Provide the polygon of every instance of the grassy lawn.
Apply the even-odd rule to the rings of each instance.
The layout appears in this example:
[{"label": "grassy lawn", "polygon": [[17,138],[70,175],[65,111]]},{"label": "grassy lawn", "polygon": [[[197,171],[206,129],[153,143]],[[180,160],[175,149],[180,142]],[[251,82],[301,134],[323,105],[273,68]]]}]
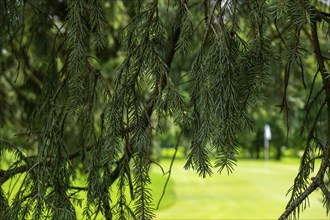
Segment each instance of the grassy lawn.
[{"label": "grassy lawn", "polygon": [[[155,202],[154,207],[155,209],[162,194],[163,190],[163,185],[165,184],[166,180],[166,176],[156,173],[152,173],[151,176],[152,185],[150,187],[152,191],[153,195],[152,195]],[[159,210],[172,206],[175,202],[174,182],[169,182],[167,187],[166,194],[165,194],[159,207]],[[76,207],[76,211],[77,217],[78,219],[82,219],[84,207],[86,203],[86,199],[83,203],[83,207]],[[116,202],[117,198],[117,191],[115,187],[111,192],[112,192],[112,198],[113,204]],[[86,198],[86,193],[80,191],[79,196],[82,199]],[[125,192],[127,194],[128,202],[130,197],[128,188]],[[98,217],[97,219],[103,219],[102,217]],[[134,204],[135,203],[131,203],[132,208]]]},{"label": "grassy lawn", "polygon": [[[299,166],[299,160],[289,160],[280,162],[270,161],[268,162],[262,161],[240,160],[233,174],[229,175],[225,174],[219,175],[215,172],[213,176],[204,179],[200,177],[193,171],[187,171],[183,169],[185,160],[176,160],[172,172],[172,176],[159,210],[156,210],[157,219],[248,219],[277,219],[283,211],[290,196],[285,196],[288,190],[292,185]],[[319,192],[310,195],[310,206],[300,215],[300,219],[330,219],[326,215],[325,211],[322,206],[322,198]],[[167,176],[162,174],[160,167],[153,164],[151,171],[152,187],[155,207],[161,195]],[[169,166],[170,160],[166,159],[160,162],[166,172]],[[15,190],[18,186],[13,186],[13,182],[8,181],[4,186],[4,190],[8,190],[9,186]],[[77,214],[79,220],[82,216],[83,208],[77,207]],[[81,198],[85,198],[85,193],[80,193]],[[114,198],[117,193],[113,191]]]},{"label": "grassy lawn", "polygon": [[[155,209],[158,202],[162,195],[163,191],[163,187],[166,181],[167,177],[161,173],[153,172],[150,175],[152,183],[150,187],[152,191],[152,195],[155,202],[154,207]],[[24,178],[24,175],[22,175],[5,182],[2,187],[6,195],[10,202],[14,197],[15,193],[19,190],[21,184]],[[170,181],[167,186],[166,192],[159,207],[159,210],[172,206],[175,202],[174,182]],[[84,208],[86,204],[86,192],[80,192],[75,195],[79,198],[83,200],[82,207],[76,206],[77,219],[82,219]],[[85,185],[86,176],[78,175],[78,179],[75,181],[74,185],[83,187],[87,185]],[[117,191],[115,186],[111,192],[112,205],[116,202],[117,198]],[[126,191],[128,203],[130,197],[128,187]],[[1,169],[7,169],[8,167],[6,163],[3,163]],[[99,220],[103,219],[102,216],[95,218]],[[132,208],[134,204],[132,201],[131,206],[132,204]],[[9,158],[12,155],[8,155]],[[116,183],[113,185],[116,186]],[[1,216],[0,219],[1,220]]]},{"label": "grassy lawn", "polygon": [[[289,198],[286,194],[288,189],[292,186],[299,164],[299,160],[292,160],[284,162],[240,160],[233,174],[229,175],[225,174],[220,175],[216,174],[205,179],[198,177],[194,172],[183,170],[184,161],[175,161],[172,173],[172,178],[170,181],[174,182],[174,188],[176,200],[172,206],[156,211],[157,219],[277,219],[283,211]],[[322,198],[319,192],[310,196],[310,206],[300,215],[300,219],[330,219],[326,215],[325,211],[322,206]],[[153,166],[153,172],[160,172],[158,168]],[[165,165],[168,162],[164,161]]]}]

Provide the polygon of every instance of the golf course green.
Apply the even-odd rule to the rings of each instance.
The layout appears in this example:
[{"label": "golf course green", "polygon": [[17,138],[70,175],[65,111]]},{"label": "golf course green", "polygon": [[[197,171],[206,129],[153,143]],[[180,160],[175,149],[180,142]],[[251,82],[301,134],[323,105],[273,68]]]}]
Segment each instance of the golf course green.
[{"label": "golf course green", "polygon": [[[171,179],[174,188],[175,198],[174,203],[165,208],[161,208],[156,211],[157,219],[264,219],[277,219],[283,211],[291,195],[286,195],[287,191],[292,185],[299,166],[299,159],[291,159],[283,162],[269,161],[239,160],[238,165],[233,173],[229,175],[226,173],[220,174],[214,173],[212,177],[208,177],[204,179],[200,177],[192,171],[183,170],[184,160],[174,162]],[[322,205],[322,198],[320,192],[316,191],[309,198],[310,207],[300,214],[300,219],[330,219],[326,216],[326,212]],[[161,173],[161,170],[157,166],[153,166],[152,172]],[[166,170],[169,162],[165,161],[165,165],[164,169]]]},{"label": "golf course green", "polygon": [[[230,219],[234,220],[255,219],[265,220],[270,219],[278,219],[285,208],[286,204],[290,198],[290,194],[286,196],[288,189],[292,186],[299,167],[299,159],[289,159],[282,161],[245,160],[243,159],[239,160],[234,172],[231,174],[224,173],[220,175],[214,170],[213,176],[205,178],[200,177],[193,171],[188,171],[183,168],[185,161],[184,159],[179,159],[174,162],[170,180],[167,186],[166,192],[160,204],[159,209],[155,210],[156,219],[162,220],[186,219],[184,220],[197,219]],[[170,159],[165,159],[159,162],[162,168],[154,163],[151,167],[151,186],[155,208],[162,194],[167,177],[170,163]],[[329,219],[322,204],[322,197],[320,192],[316,191],[310,196],[309,201],[310,206],[300,214],[300,219]],[[16,186],[14,181],[8,181],[3,185],[3,189],[8,192],[10,188],[14,194],[22,180],[18,180]],[[82,218],[85,200],[80,207],[76,206],[76,211],[78,219]],[[116,189],[112,189],[112,197],[114,203],[117,194]],[[81,180],[77,179],[77,185],[84,186],[83,175]],[[83,201],[86,197],[86,193],[82,192],[78,195]],[[10,200],[14,197],[11,193]],[[101,216],[96,219],[103,219]]]}]

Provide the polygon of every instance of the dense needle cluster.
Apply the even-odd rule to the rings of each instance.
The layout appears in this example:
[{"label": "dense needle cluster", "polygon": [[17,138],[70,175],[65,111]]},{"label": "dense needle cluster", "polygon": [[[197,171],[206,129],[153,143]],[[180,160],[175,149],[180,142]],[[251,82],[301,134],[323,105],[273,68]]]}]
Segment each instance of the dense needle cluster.
[{"label": "dense needle cluster", "polygon": [[[166,120],[171,119],[191,143],[185,166],[203,177],[213,174],[213,166],[221,173],[224,169],[229,173],[233,172],[239,150],[237,135],[243,132],[247,133],[254,128],[253,113],[254,107],[264,99],[262,91],[275,73],[283,74],[283,97],[279,107],[288,117],[289,105],[287,100],[290,80],[299,78],[309,94],[305,104],[306,116],[302,123],[302,136],[307,138],[299,172],[290,191],[291,198],[280,219],[299,217],[300,210],[305,208],[308,195],[318,188],[323,192],[325,208],[330,209],[330,195],[326,180],[329,175],[330,139],[330,113],[329,57],[325,56],[322,48],[329,35],[330,14],[328,6],[320,1],[296,0],[136,0],[101,1],[97,0],[39,1],[0,1],[0,59],[0,121],[10,129],[15,130],[10,124],[19,124],[26,132],[15,141],[0,135],[0,160],[8,152],[14,153],[16,158],[8,169],[0,170],[0,184],[20,175],[19,191],[12,194],[10,199],[0,187],[0,215],[7,219],[76,219],[75,206],[84,207],[84,219],[92,219],[102,216],[106,219],[153,219],[155,206],[151,195],[149,170],[153,160],[153,139],[165,130]],[[311,79],[305,75],[308,56],[318,65]],[[315,159],[322,159],[321,166],[315,177],[311,178]],[[281,71],[274,71],[274,61],[286,67]],[[85,186],[74,185],[82,175],[85,179]],[[83,192],[86,198],[83,202],[79,196]],[[17,87],[16,81],[28,86]],[[26,155],[22,149],[29,149]]]}]

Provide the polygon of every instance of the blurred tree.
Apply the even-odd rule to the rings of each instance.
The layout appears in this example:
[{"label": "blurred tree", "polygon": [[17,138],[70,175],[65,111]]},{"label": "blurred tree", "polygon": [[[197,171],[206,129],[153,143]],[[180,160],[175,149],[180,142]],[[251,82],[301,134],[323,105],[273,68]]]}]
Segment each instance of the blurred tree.
[{"label": "blurred tree", "polygon": [[[82,205],[82,201],[76,196],[80,190],[87,193],[84,217],[88,220],[101,214],[106,219],[154,219],[150,187],[149,167],[154,162],[151,156],[153,145],[152,138],[161,133],[167,134],[166,119],[173,119],[173,123],[191,142],[185,168],[191,168],[204,177],[212,174],[211,156],[215,156],[215,166],[220,174],[224,169],[229,173],[233,171],[239,149],[236,137],[271,119],[278,131],[277,146],[281,147],[286,135],[282,133],[287,126],[288,142],[293,135],[294,140],[305,138],[305,146],[300,169],[291,190],[292,196],[280,219],[298,216],[309,194],[318,188],[323,192],[325,208],[330,210],[330,193],[324,182],[329,175],[330,141],[329,27],[330,17],[328,1],[290,0],[257,1],[243,0],[136,0],[101,1],[97,0],[5,0],[0,2],[0,122],[0,157],[1,161],[0,184],[19,175],[24,176],[19,190],[11,202],[0,187],[0,214],[5,219],[76,219],[74,205]],[[86,174],[86,187],[74,186],[78,173],[81,168]],[[3,164],[5,151],[13,152],[17,156],[8,168]],[[316,176],[310,177],[316,159],[322,160]],[[282,117],[274,113],[274,105],[278,105],[280,111],[284,112],[284,122],[276,122]],[[117,187],[116,196],[111,195],[110,186]],[[246,139],[253,142],[253,135]],[[136,205],[130,206],[131,200]],[[302,125],[301,133],[297,132]]]}]

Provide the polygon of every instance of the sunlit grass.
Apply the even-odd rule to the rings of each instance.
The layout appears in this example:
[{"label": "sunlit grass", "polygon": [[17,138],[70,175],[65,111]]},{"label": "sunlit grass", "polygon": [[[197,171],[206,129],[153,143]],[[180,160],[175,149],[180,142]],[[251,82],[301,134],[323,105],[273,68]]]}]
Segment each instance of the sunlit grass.
[{"label": "sunlit grass", "polygon": [[[158,203],[162,195],[167,176],[162,173],[160,174],[154,172],[150,174],[151,182],[150,187],[152,194],[153,200],[154,202],[152,207],[156,209]],[[9,201],[13,200],[15,195],[19,189],[25,177],[25,174],[18,176],[9,180],[2,185],[2,187]],[[166,193],[163,197],[161,202],[159,206],[159,210],[169,207],[174,204],[175,200],[174,186],[174,182],[170,181],[167,186]],[[75,194],[75,197],[82,200],[81,206],[75,205],[76,211],[77,219],[83,219],[83,213],[86,203],[86,192],[82,191]],[[78,174],[78,179],[74,182],[74,186],[86,187],[86,177],[81,172],[79,176]],[[116,182],[111,189],[111,201],[112,199],[111,205],[115,205],[118,195],[116,187]],[[125,192],[131,207],[133,208],[134,202],[130,201],[130,193],[128,187]],[[97,220],[103,219],[101,215],[98,215]],[[73,190],[69,192],[69,194],[77,192]]]},{"label": "sunlit grass", "polygon": [[[204,179],[199,177],[192,171],[187,171],[183,169],[184,161],[176,161],[174,165],[172,182],[174,182],[174,186],[176,197],[176,201],[171,207],[157,211],[157,219],[277,219],[283,211],[289,199],[289,195],[286,196],[288,189],[292,186],[294,178],[298,171],[299,163],[298,159],[287,159],[281,162],[269,161],[263,161],[239,160],[238,165],[233,173],[229,176],[225,173],[220,175],[216,173],[212,176]],[[310,196],[310,208],[308,208],[300,215],[300,219],[330,219],[325,215],[325,210],[322,206],[322,198],[320,193],[317,192]],[[156,168],[154,172],[158,172]]]},{"label": "sunlit grass", "polygon": [[[166,181],[166,176],[156,173],[152,173],[151,176],[151,180],[152,184],[150,186],[152,193],[154,203],[153,204],[153,208],[156,208],[158,202],[161,196],[163,191],[163,187]],[[166,189],[166,193],[163,198],[161,204],[160,202],[159,210],[169,207],[174,204],[175,200],[174,187],[174,183],[170,181]],[[77,218],[81,220],[83,216],[84,206],[86,203],[86,193],[84,192],[80,192],[79,195],[80,198],[83,199],[83,206],[81,207],[76,206],[76,210]],[[116,204],[117,196],[117,191],[116,187],[112,187],[111,192],[112,205]],[[130,193],[128,189],[126,189],[126,194],[127,197],[131,207],[133,208],[134,204],[134,202],[130,201]],[[96,219],[102,219],[102,217],[101,216]],[[115,185],[113,186],[116,186],[116,182]]]},{"label": "sunlit grass", "polygon": [[[289,158],[279,162],[274,161],[252,160],[248,160],[240,159],[234,172],[229,176],[225,173],[220,175],[215,172],[213,176],[204,179],[198,176],[195,172],[182,169],[186,160],[181,159],[175,160],[172,172],[172,176],[170,180],[164,197],[160,205],[159,210],[156,210],[157,219],[267,219],[277,219],[283,211],[290,197],[285,195],[292,184],[298,170],[300,160]],[[160,162],[163,168],[163,172],[158,165],[152,165],[151,170],[151,186],[155,208],[161,196],[167,176],[162,173],[168,171],[170,159],[166,158]],[[320,192],[315,192],[310,197],[310,208],[308,208],[301,214],[300,219],[330,219],[325,215],[325,210],[322,205],[322,198]],[[14,185],[15,181],[8,181],[2,186],[5,191],[10,188],[15,192],[18,188],[22,178]],[[78,219],[82,218],[86,195],[82,191],[78,196],[84,200],[82,207],[76,207],[76,211]],[[80,177],[74,185],[82,186],[86,186],[84,181],[85,177]],[[115,202],[117,193],[116,188],[111,191],[113,202]],[[129,198],[129,190],[126,190],[128,198]],[[96,219],[103,219],[101,216]]]}]

